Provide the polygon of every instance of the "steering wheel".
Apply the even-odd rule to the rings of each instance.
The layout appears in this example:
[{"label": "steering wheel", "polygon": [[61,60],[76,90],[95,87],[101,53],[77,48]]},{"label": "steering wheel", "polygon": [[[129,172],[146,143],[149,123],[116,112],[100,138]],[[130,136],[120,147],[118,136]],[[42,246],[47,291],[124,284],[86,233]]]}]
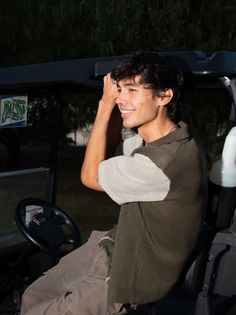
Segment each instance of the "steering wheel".
[{"label": "steering wheel", "polygon": [[81,242],[80,234],[78,229],[73,221],[66,213],[56,206],[46,201],[35,198],[29,198],[21,201],[16,207],[14,217],[16,225],[25,238],[40,249],[56,257],[61,257],[80,246]]}]

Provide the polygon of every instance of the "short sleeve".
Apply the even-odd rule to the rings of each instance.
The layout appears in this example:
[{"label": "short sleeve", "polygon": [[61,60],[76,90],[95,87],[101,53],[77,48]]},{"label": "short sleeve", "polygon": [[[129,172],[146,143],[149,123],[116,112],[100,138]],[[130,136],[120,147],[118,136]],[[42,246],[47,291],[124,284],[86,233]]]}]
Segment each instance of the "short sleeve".
[{"label": "short sleeve", "polygon": [[121,204],[129,202],[154,201],[159,201],[164,199],[168,193],[170,188],[170,180],[164,173],[162,169],[158,168],[147,156],[140,154],[136,154],[132,156],[118,156],[101,162],[99,166],[99,183],[106,192],[116,203]]}]

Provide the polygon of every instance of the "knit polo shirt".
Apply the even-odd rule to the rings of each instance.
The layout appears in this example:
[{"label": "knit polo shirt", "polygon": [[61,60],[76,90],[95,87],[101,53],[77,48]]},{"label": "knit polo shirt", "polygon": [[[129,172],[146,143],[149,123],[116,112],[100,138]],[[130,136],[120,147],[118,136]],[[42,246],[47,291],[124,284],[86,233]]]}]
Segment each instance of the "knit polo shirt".
[{"label": "knit polo shirt", "polygon": [[170,189],[164,199],[159,201],[129,202],[121,205],[120,213],[116,232],[111,264],[108,296],[109,302],[122,303],[141,304],[158,300],[166,295],[172,288],[177,281],[187,259],[194,248],[197,241],[203,220],[204,208],[206,201],[206,176],[204,170],[202,155],[195,141],[189,134],[187,125],[180,123],[180,128],[168,135],[135,150],[132,154],[140,154],[149,158],[167,177],[170,181]]}]

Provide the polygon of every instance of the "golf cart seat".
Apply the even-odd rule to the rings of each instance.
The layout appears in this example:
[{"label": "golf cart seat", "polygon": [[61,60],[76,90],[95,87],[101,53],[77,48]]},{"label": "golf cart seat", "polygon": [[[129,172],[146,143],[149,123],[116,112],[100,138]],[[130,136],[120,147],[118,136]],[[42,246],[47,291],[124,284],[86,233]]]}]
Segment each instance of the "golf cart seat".
[{"label": "golf cart seat", "polygon": [[[236,201],[235,197],[236,193],[236,187],[220,186],[220,182],[216,185],[209,181],[209,186],[211,187],[209,198],[208,211],[216,201],[216,194],[212,192],[215,185],[218,201],[215,206],[216,214],[215,219],[212,225],[206,224],[207,229],[204,229],[194,252],[187,263],[183,271],[176,289],[185,292],[185,297],[191,295],[195,295],[195,303],[191,313],[195,315],[211,315],[216,314],[218,315],[235,314],[236,300],[236,283],[234,277],[234,273],[236,262]],[[148,304],[148,315],[154,315],[158,314],[158,306],[159,302]],[[229,155],[232,160],[232,151]],[[223,149],[224,156],[226,157],[225,150]],[[231,129],[235,133],[235,127]],[[235,146],[232,147],[235,151]],[[232,313],[232,306],[234,310]]]},{"label": "golf cart seat", "polygon": [[[203,228],[202,233],[199,238],[197,245],[194,251],[186,263],[183,269],[178,281],[175,286],[168,295],[159,301],[150,303],[146,305],[148,315],[155,315],[159,314],[159,308],[162,309],[164,304],[164,309],[165,307],[166,301],[176,296],[180,297],[180,299],[183,295],[185,300],[187,298],[192,300],[196,299],[198,295],[202,288],[204,277],[204,275],[208,259],[209,252],[211,245],[216,233],[216,229],[213,227],[207,227],[207,226]],[[204,315],[203,313],[197,315]]]},{"label": "golf cart seat", "polygon": [[[233,220],[231,226],[216,233],[209,251],[208,257],[202,289],[199,294],[196,305],[195,315],[209,315],[213,314],[211,310],[211,297],[214,295],[218,295],[224,297],[231,298],[225,301],[225,305],[226,309],[229,308],[236,303],[236,283],[233,276],[235,268],[236,262],[236,220]],[[226,314],[227,310],[223,310],[221,314]]]}]

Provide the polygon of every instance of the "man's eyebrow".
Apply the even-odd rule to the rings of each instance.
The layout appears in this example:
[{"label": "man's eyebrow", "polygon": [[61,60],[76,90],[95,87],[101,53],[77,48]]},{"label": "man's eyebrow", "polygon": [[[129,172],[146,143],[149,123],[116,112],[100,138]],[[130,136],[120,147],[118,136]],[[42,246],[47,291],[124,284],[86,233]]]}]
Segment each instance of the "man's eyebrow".
[{"label": "man's eyebrow", "polygon": [[[134,88],[134,86],[138,87],[140,85],[138,83],[132,82],[127,82],[129,83],[124,83],[122,84],[126,87],[129,86],[133,86]],[[117,87],[120,87],[119,82],[117,83]]]}]

